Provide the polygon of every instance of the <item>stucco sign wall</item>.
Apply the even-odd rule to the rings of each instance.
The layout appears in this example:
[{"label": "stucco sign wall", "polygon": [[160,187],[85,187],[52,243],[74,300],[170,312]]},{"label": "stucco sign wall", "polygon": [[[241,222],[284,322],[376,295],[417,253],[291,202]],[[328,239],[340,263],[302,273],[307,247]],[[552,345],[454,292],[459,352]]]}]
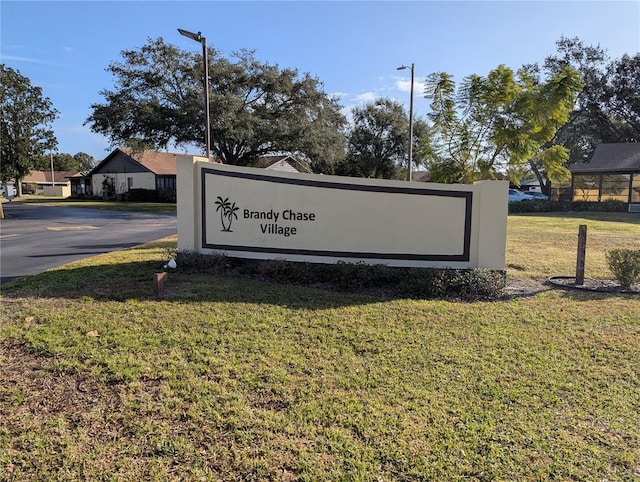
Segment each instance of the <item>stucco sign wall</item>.
[{"label": "stucco sign wall", "polygon": [[[398,266],[413,266],[488,267],[494,269],[504,269],[504,249],[506,234],[507,183],[489,182],[469,186],[401,182],[266,171],[259,169],[214,164],[186,156],[178,159],[178,249],[210,253],[222,253],[234,257],[334,263],[339,260]],[[480,235],[484,232],[479,223],[483,208],[492,199],[494,212],[489,244],[484,250],[493,254],[484,257]]]}]

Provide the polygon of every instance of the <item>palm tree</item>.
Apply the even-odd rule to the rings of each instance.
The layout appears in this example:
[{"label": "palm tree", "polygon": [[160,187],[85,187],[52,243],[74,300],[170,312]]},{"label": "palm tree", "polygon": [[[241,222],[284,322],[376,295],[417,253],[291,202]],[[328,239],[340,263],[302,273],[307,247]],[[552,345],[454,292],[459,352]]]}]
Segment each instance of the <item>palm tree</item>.
[{"label": "palm tree", "polygon": [[231,226],[233,218],[238,219],[237,212],[239,209],[234,201],[232,205],[229,201],[229,198],[222,199],[219,195],[214,203],[218,206],[215,211],[220,211],[221,221],[223,227],[222,231],[227,232],[231,232]]}]

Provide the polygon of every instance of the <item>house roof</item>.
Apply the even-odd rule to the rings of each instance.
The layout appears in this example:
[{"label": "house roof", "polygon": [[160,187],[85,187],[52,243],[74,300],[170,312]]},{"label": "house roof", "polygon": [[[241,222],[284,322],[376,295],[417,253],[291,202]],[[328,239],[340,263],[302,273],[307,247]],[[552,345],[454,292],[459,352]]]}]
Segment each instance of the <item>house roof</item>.
[{"label": "house roof", "polygon": [[640,172],[640,143],[612,143],[608,144],[601,144],[597,146],[591,158],[588,163],[578,164],[570,166],[570,171],[574,173],[607,172]]},{"label": "house roof", "polygon": [[[180,154],[150,151],[135,152],[129,149],[123,148],[117,148],[93,168],[87,175],[90,176],[94,173],[99,172],[102,167],[120,153],[125,155],[153,173],[157,175],[176,175],[176,158]],[[274,155],[259,157],[256,167],[265,169],[270,168],[280,170],[290,170],[287,165],[294,171],[309,171],[308,167],[291,155]],[[221,161],[211,159],[212,161],[221,163]]]},{"label": "house roof", "polygon": [[255,167],[270,170],[290,172],[299,172],[297,168],[293,165],[298,163],[292,156],[286,155],[275,155],[273,156],[264,156],[259,158],[257,163],[256,163]]},{"label": "house roof", "polygon": [[176,175],[176,158],[178,154],[172,153],[167,153],[152,151],[146,151],[134,153],[130,150],[124,149],[119,149],[124,153],[157,175]]},{"label": "house roof", "polygon": [[[24,183],[51,184],[52,180],[52,171],[32,171],[21,181]],[[53,171],[53,178],[56,183],[67,183],[69,178],[75,176],[80,172],[76,171]]]},{"label": "house roof", "polygon": [[176,157],[180,154],[151,151],[147,150],[138,152],[129,149],[121,148],[116,148],[103,160],[96,165],[87,175],[88,176],[100,171],[103,166],[111,161],[117,154],[123,154],[135,162],[141,165],[148,170],[157,175],[176,175]]},{"label": "house roof", "polygon": [[285,164],[287,164],[297,172],[311,172],[308,166],[297,159],[293,156],[288,154],[283,155],[272,155],[259,157],[255,167],[264,169],[287,170]]}]

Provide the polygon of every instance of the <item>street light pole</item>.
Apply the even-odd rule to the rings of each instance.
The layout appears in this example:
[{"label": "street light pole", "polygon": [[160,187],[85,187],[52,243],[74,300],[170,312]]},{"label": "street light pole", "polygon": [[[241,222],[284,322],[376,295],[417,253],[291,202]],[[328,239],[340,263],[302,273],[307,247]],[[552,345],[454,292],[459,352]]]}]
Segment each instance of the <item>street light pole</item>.
[{"label": "street light pole", "polygon": [[413,146],[413,107],[414,85],[414,63],[412,63],[410,67],[403,65],[396,69],[399,70],[410,69],[411,73],[411,81],[410,100],[409,123],[409,139],[408,156],[408,160],[407,181],[412,181],[412,168]]},{"label": "street light pole", "polygon": [[209,88],[208,81],[209,83],[208,66],[208,58],[206,38],[202,36],[200,31],[196,34],[182,29],[178,29],[179,33],[184,36],[202,44],[203,52],[204,75],[203,84],[204,88],[205,110],[205,139],[206,149],[205,154],[208,159],[210,156],[210,119],[209,96]]}]

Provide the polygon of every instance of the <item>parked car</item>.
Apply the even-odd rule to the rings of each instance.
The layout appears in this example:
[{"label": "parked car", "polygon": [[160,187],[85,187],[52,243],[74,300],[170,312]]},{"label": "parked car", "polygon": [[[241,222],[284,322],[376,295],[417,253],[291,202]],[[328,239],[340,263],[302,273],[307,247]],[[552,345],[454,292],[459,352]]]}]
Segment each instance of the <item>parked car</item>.
[{"label": "parked car", "polygon": [[524,194],[527,194],[533,197],[533,199],[540,200],[547,200],[549,199],[548,196],[539,192],[529,191]]},{"label": "parked car", "polygon": [[525,200],[532,200],[535,198],[529,194],[516,189],[509,189],[508,200],[510,202],[517,202]]}]

